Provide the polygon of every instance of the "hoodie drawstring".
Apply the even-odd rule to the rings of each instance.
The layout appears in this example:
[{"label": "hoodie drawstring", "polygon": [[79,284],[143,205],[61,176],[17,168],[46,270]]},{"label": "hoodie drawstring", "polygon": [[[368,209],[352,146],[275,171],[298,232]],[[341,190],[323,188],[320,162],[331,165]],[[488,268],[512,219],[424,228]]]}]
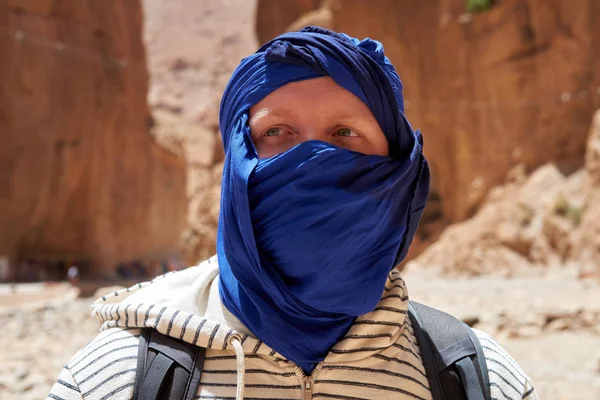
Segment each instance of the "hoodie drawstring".
[{"label": "hoodie drawstring", "polygon": [[244,400],[245,372],[245,358],[240,336],[234,333],[228,340],[229,346],[233,347],[236,353],[237,377],[236,400]]}]

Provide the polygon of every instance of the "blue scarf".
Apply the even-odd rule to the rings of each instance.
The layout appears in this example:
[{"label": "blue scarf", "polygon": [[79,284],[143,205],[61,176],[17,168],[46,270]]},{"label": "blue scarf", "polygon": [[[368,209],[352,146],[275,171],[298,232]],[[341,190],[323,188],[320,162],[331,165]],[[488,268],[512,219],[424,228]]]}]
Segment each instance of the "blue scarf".
[{"label": "blue scarf", "polygon": [[[392,268],[405,257],[425,205],[429,189],[429,171],[422,150],[422,139],[419,131],[413,131],[403,113],[402,83],[379,42],[368,39],[362,41],[316,27],[308,27],[299,32],[285,34],[265,44],[253,55],[243,60],[232,76],[221,101],[220,124],[225,151],[221,204],[217,241],[220,275],[220,295],[225,306],[252,332],[272,348],[308,372],[324,359],[330,349],[348,330],[356,317],[372,311],[380,299],[388,275]],[[388,139],[390,156],[365,155],[318,141],[304,142],[281,154],[265,159],[259,159],[250,135],[248,116],[250,107],[278,88],[288,83],[327,75],[368,105]]]}]

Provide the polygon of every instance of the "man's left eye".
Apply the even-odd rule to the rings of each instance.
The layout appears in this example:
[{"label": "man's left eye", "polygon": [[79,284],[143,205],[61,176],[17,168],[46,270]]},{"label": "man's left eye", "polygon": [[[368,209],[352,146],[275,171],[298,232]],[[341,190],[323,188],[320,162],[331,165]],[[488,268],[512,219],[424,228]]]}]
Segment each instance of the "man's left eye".
[{"label": "man's left eye", "polygon": [[350,137],[359,136],[356,132],[349,128],[342,128],[336,131],[338,136],[346,137]]},{"label": "man's left eye", "polygon": [[264,136],[270,137],[279,136],[281,133],[281,129],[277,127],[271,127],[273,128],[269,128],[265,133]]}]

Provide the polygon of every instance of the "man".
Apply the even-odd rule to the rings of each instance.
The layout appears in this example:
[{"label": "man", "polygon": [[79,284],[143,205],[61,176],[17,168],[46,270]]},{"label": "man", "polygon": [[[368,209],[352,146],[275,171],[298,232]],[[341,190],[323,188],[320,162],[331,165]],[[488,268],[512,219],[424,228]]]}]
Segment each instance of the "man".
[{"label": "man", "polygon": [[[408,301],[407,287],[394,267],[405,257],[427,199],[430,174],[423,154],[421,134],[412,130],[403,113],[402,83],[379,43],[368,39],[361,41],[313,26],[278,37],[241,62],[226,89],[221,103],[220,124],[226,156],[222,181],[221,210],[217,241],[217,255],[196,267],[163,276],[155,281],[108,295],[95,302],[93,314],[102,322],[102,333],[67,362],[49,397],[56,399],[131,399],[134,391],[140,328],[149,328],[208,350],[196,399],[296,399],[319,398],[346,399],[432,399],[414,329],[407,315]],[[478,331],[487,363],[492,397],[496,399],[537,399],[529,378],[493,339]]]}]

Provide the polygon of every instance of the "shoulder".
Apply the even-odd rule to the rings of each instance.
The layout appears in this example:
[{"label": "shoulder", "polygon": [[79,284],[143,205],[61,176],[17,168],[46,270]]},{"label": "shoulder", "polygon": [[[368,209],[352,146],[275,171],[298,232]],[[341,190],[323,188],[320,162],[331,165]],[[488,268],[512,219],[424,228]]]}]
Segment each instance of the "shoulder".
[{"label": "shoulder", "polygon": [[473,329],[477,336],[483,349],[486,360],[490,382],[491,394],[493,399],[515,399],[536,400],[537,396],[530,378],[522,369],[514,359],[489,335],[476,329]]},{"label": "shoulder", "polygon": [[60,399],[107,398],[118,393],[130,391],[133,396],[133,387],[135,380],[135,374],[139,341],[140,329],[112,328],[104,331],[97,336],[89,343],[76,353],[70,361],[65,365],[52,389],[48,398]]},{"label": "shoulder", "polygon": [[123,304],[134,303],[162,304],[172,306],[176,306],[179,300],[186,301],[198,296],[198,294],[203,295],[219,275],[218,261],[216,255],[196,265],[181,270],[169,272],[163,275],[158,276],[151,281],[138,284],[132,287],[113,294],[108,294],[94,303],[97,304],[106,304],[120,302]]}]

